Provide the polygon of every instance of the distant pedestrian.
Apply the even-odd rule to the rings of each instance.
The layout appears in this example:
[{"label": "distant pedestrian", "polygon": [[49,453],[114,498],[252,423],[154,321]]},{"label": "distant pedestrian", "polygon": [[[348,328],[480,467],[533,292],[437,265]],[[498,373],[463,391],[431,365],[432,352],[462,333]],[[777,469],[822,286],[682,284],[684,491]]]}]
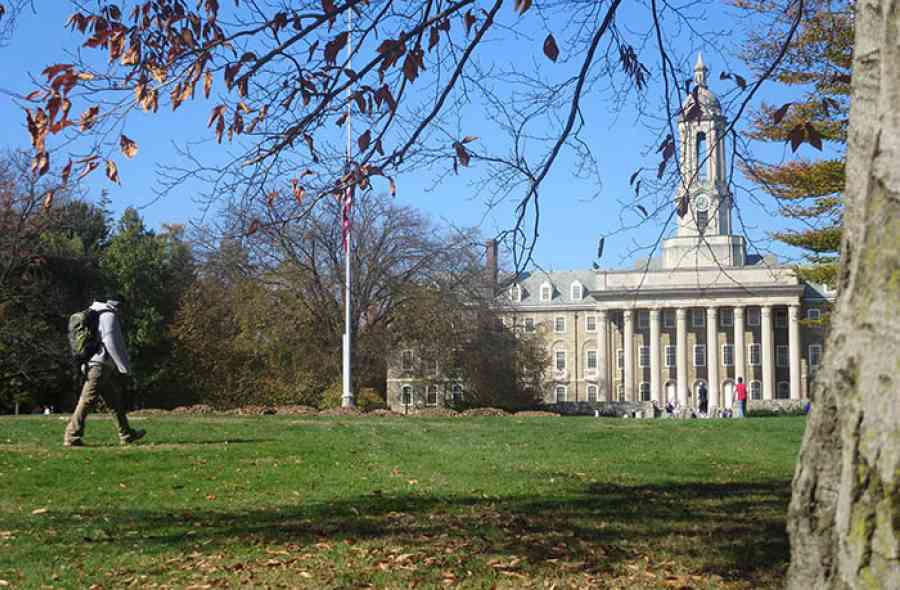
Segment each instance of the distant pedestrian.
[{"label": "distant pedestrian", "polygon": [[698,390],[698,409],[700,414],[705,416],[708,411],[708,393],[707,388],[705,383],[700,383]]},{"label": "distant pedestrian", "polygon": [[737,377],[737,385],[735,386],[735,390],[738,403],[737,406],[737,417],[741,418],[746,417],[747,389],[742,377]]},{"label": "distant pedestrian", "polygon": [[94,301],[89,310],[96,313],[98,346],[97,351],[80,369],[84,381],[76,408],[67,425],[64,437],[64,446],[71,447],[82,446],[86,419],[91,407],[99,397],[114,411],[117,423],[119,439],[122,444],[128,444],[136,441],[145,435],[145,431],[130,428],[119,387],[116,381],[116,371],[123,375],[128,375],[130,371],[128,354],[119,317],[121,313],[121,298],[117,296],[107,298],[105,302]]}]

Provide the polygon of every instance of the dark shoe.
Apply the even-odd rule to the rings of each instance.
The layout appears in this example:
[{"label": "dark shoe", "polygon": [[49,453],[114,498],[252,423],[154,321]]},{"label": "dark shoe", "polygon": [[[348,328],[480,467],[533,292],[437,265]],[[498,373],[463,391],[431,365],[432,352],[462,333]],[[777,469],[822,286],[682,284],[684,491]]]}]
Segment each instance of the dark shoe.
[{"label": "dark shoe", "polygon": [[145,436],[146,431],[142,429],[136,429],[131,431],[127,437],[120,439],[121,444],[125,445],[133,443]]},{"label": "dark shoe", "polygon": [[68,440],[64,441],[64,447],[83,447],[84,443],[79,439],[74,439],[72,440]]}]

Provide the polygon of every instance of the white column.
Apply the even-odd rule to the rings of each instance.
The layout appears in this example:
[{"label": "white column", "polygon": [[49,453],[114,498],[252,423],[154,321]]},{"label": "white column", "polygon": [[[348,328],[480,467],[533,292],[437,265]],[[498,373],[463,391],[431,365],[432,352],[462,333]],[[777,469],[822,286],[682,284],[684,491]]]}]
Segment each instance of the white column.
[{"label": "white column", "polygon": [[676,311],[676,357],[677,391],[678,403],[682,406],[686,406],[688,398],[687,351],[687,310],[679,307]]},{"label": "white column", "polygon": [[609,380],[609,376],[611,368],[609,363],[608,346],[608,313],[605,309],[598,312],[598,366],[600,378],[598,384],[599,389],[598,394],[605,401],[610,401]]},{"label": "white column", "polygon": [[650,390],[651,400],[655,402],[661,402],[660,387],[660,368],[659,364],[660,358],[660,312],[657,308],[649,310],[650,332]]},{"label": "white column", "polygon": [[764,400],[773,400],[775,387],[774,380],[773,335],[772,318],[772,305],[764,305],[761,309],[761,350],[762,356],[761,360],[763,380],[762,385],[762,395]]},{"label": "white column", "polygon": [[744,316],[744,308],[740,306],[735,306],[733,310],[734,338],[734,373],[735,377],[734,381],[737,385],[737,378],[742,376],[744,384],[748,382],[745,372],[745,342],[744,335],[745,331]]},{"label": "white column", "polygon": [[706,340],[707,352],[708,397],[708,411],[711,416],[714,408],[719,405],[719,390],[720,386],[719,382],[718,327],[718,311],[716,307],[710,306],[707,310],[706,324],[707,328],[707,336]]},{"label": "white column", "polygon": [[634,313],[631,309],[623,311],[624,327],[624,337],[623,341],[624,361],[624,387],[625,399],[628,401],[635,401],[633,384],[634,376],[634,356],[633,352],[634,330]]},{"label": "white column", "polygon": [[799,321],[799,305],[789,305],[788,312],[788,322],[789,332],[788,336],[789,356],[789,364],[790,396],[792,400],[796,400],[800,399],[800,344]]}]

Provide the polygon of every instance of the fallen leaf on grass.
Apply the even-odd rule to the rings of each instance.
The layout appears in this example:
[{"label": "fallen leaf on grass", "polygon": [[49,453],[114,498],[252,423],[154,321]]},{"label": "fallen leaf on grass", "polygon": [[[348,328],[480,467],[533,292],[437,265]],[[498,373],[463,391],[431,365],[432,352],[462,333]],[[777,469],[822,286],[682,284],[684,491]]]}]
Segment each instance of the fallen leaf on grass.
[{"label": "fallen leaf on grass", "polygon": [[0,586],[5,587],[6,587],[10,586],[10,582],[9,582],[6,580],[0,579]]},{"label": "fallen leaf on grass", "polygon": [[48,508],[44,507],[46,508],[41,508],[33,510],[31,514],[34,515],[44,514],[48,512]]}]

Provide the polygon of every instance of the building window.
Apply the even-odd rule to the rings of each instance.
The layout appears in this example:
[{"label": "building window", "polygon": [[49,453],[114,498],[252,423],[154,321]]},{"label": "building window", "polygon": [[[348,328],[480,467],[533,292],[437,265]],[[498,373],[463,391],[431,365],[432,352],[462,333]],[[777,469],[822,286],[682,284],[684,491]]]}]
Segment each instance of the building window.
[{"label": "building window", "polygon": [[818,321],[821,317],[821,313],[819,309],[815,308],[811,308],[807,310],[807,320],[814,321]]},{"label": "building window", "polygon": [[788,367],[788,345],[776,345],[776,367]]},{"label": "building window", "polygon": [[583,288],[581,284],[576,282],[571,285],[571,299],[574,301],[579,301],[583,299]]},{"label": "building window", "polygon": [[702,367],[706,366],[706,345],[694,345],[694,367]]},{"label": "building window", "polygon": [[618,369],[624,369],[625,364],[624,359],[624,349],[617,349],[616,353],[617,357],[616,365]]},{"label": "building window", "polygon": [[412,386],[408,385],[404,385],[401,389],[401,401],[402,405],[407,406],[412,405]]},{"label": "building window", "polygon": [[639,367],[644,368],[650,366],[650,346],[640,346],[639,349]]},{"label": "building window", "polygon": [[563,403],[567,401],[567,386],[563,385],[557,385],[555,388],[555,399],[556,403]]},{"label": "building window", "polygon": [[783,328],[787,327],[787,312],[784,310],[777,310],[775,313],[775,319],[774,323],[776,328]]},{"label": "building window", "polygon": [[460,384],[453,384],[451,390],[451,397],[453,402],[460,402],[462,399],[463,389]]},{"label": "building window", "polygon": [[810,367],[814,369],[819,366],[822,353],[822,346],[818,344],[814,344],[809,346],[808,353],[808,360]]},{"label": "building window", "polygon": [[720,311],[720,327],[726,328],[733,327],[734,323],[734,313],[732,309],[724,309]]},{"label": "building window", "polygon": [[638,315],[638,329],[649,329],[649,311],[639,311],[637,315]]},{"label": "building window", "polygon": [[728,367],[732,367],[734,364],[734,345],[729,344],[725,344],[722,348],[722,362],[723,366]]},{"label": "building window", "polygon": [[625,401],[625,389],[624,384],[620,383],[616,386],[617,399],[618,401],[623,402]]},{"label": "building window", "polygon": [[708,157],[708,150],[706,134],[703,132],[698,132],[696,136],[696,176],[697,180],[702,181],[707,178],[706,170],[709,166]]},{"label": "building window", "polygon": [[509,290],[509,299],[514,302],[521,302],[522,296],[522,288],[518,285],[513,285]]},{"label": "building window", "polygon": [[566,351],[555,351],[555,367],[557,371],[566,371]]},{"label": "building window", "polygon": [[761,389],[761,385],[760,381],[755,380],[750,382],[749,386],[750,392],[750,398],[754,400],[758,400],[762,399]]},{"label": "building window", "polygon": [[777,383],[776,390],[776,399],[790,399],[790,389],[789,382],[782,381]]},{"label": "building window", "polygon": [[691,319],[691,323],[693,328],[703,328],[705,325],[705,310],[701,309],[692,309]]},{"label": "building window", "polygon": [[696,211],[696,219],[699,231],[702,233],[705,229],[708,223],[709,216],[709,212],[706,210]]},{"label": "building window", "polygon": [[750,366],[761,366],[761,353],[760,344],[750,344],[748,347],[748,352],[749,362]]},{"label": "building window", "polygon": [[541,286],[540,293],[540,297],[541,301],[547,302],[552,299],[552,294],[553,290],[550,284],[545,283]]},{"label": "building window", "polygon": [[676,366],[676,346],[670,345],[665,346],[665,367],[672,367]]},{"label": "building window", "polygon": [[664,310],[662,314],[663,316],[663,324],[664,328],[670,329],[675,327],[675,312],[672,310]]},{"label": "building window", "polygon": [[585,328],[586,332],[595,332],[597,328],[596,316],[591,314],[585,315]]},{"label": "building window", "polygon": [[588,402],[594,403],[598,401],[598,387],[595,385],[587,385],[587,396]]},{"label": "building window", "polygon": [[759,308],[751,308],[747,310],[747,325],[753,327],[760,326],[760,313],[761,313]]},{"label": "building window", "polygon": [[428,406],[437,406],[438,390],[438,385],[426,385],[426,395],[425,404]]},{"label": "building window", "polygon": [[527,333],[535,333],[535,323],[533,317],[525,317],[524,320],[524,331]]},{"label": "building window", "polygon": [[592,372],[597,370],[597,354],[596,350],[586,350],[586,369]]},{"label": "building window", "polygon": [[412,371],[414,367],[413,366],[413,350],[404,350],[401,354],[401,369],[404,371]]},{"label": "building window", "polygon": [[650,384],[647,382],[641,382],[639,385],[639,392],[641,401],[651,401],[650,390]]},{"label": "building window", "polygon": [[554,331],[557,333],[566,333],[566,318],[563,316],[556,316],[554,323]]}]

